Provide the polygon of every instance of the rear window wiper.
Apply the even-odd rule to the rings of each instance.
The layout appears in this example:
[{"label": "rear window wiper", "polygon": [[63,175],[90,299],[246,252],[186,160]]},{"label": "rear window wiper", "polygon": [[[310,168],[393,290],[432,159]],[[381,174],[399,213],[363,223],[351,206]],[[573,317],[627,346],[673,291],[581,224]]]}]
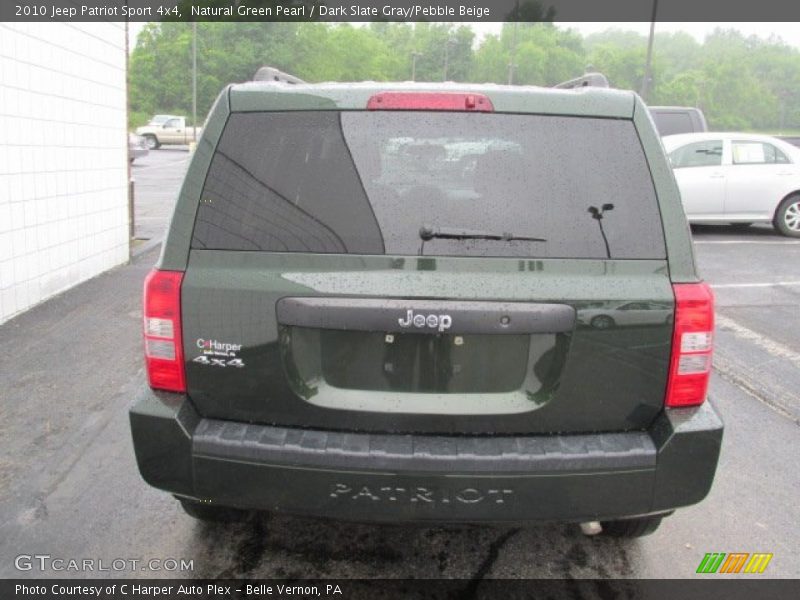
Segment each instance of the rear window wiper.
[{"label": "rear window wiper", "polygon": [[476,230],[458,228],[438,227],[423,225],[419,231],[419,235],[422,242],[419,253],[421,255],[423,251],[425,242],[434,239],[455,239],[459,240],[474,239],[479,239],[505,241],[515,241],[546,242],[545,238],[521,236],[508,232],[498,233]]},{"label": "rear window wiper", "polygon": [[436,227],[424,225],[419,230],[420,239],[427,241],[435,238],[440,239],[478,239],[499,240],[506,241],[517,240],[539,242],[547,242],[544,238],[521,236],[506,232],[502,233],[496,233],[476,230],[441,227]]}]

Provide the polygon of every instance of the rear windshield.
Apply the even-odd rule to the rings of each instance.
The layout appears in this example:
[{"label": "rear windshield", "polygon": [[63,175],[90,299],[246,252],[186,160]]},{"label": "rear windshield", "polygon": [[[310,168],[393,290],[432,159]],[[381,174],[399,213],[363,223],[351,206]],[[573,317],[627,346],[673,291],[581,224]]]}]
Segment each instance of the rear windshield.
[{"label": "rear windshield", "polygon": [[[654,188],[639,140],[631,120],[507,114],[389,111],[232,113],[216,150],[204,185],[193,236],[192,248],[249,251],[413,255],[590,258],[664,258],[665,248]],[[446,234],[421,236],[421,230]]]}]

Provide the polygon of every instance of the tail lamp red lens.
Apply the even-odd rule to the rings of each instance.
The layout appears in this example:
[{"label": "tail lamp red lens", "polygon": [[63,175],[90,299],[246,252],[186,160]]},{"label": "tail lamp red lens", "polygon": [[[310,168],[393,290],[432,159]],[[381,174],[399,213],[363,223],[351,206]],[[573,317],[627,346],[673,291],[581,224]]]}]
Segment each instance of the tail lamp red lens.
[{"label": "tail lamp red lens", "polygon": [[145,279],[143,308],[144,312],[144,335],[146,366],[150,388],[185,393],[186,389],[181,328],[180,294],[183,272],[165,271],[153,269]]},{"label": "tail lamp red lens", "polygon": [[714,297],[711,289],[705,282],[691,284],[673,284],[675,307],[673,340],[669,374],[665,403],[667,407],[683,407],[701,405],[705,400],[711,371],[712,361],[714,322]]}]

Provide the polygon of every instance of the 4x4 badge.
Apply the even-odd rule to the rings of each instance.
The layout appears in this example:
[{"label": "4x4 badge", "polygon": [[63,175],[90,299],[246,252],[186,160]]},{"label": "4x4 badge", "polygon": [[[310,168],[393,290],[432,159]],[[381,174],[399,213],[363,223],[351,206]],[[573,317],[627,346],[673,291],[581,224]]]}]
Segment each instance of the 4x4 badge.
[{"label": "4x4 badge", "polygon": [[413,313],[413,309],[408,309],[406,317],[398,319],[398,322],[401,327],[407,328],[413,326],[417,328],[423,328],[425,327],[438,329],[441,333],[452,326],[452,317],[447,314],[442,314],[438,315],[432,314],[426,315]]},{"label": "4x4 badge", "polygon": [[193,359],[193,362],[206,365],[218,367],[232,367],[241,368],[245,367],[245,363],[240,358],[228,359],[211,358],[205,355],[200,355]]}]

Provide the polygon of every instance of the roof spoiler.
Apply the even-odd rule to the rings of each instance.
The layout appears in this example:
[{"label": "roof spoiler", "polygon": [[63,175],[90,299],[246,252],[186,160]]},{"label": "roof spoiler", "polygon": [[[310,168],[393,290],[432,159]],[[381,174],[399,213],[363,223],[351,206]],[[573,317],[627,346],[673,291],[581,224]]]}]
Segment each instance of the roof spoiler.
[{"label": "roof spoiler", "polygon": [[596,87],[609,88],[610,86],[608,79],[602,73],[596,72],[587,72],[583,76],[560,83],[553,86],[554,88],[563,89],[572,89],[582,87]]},{"label": "roof spoiler", "polygon": [[302,84],[306,82],[292,75],[283,72],[276,68],[268,66],[263,66],[256,72],[253,78],[253,81],[273,82],[292,84]]}]

